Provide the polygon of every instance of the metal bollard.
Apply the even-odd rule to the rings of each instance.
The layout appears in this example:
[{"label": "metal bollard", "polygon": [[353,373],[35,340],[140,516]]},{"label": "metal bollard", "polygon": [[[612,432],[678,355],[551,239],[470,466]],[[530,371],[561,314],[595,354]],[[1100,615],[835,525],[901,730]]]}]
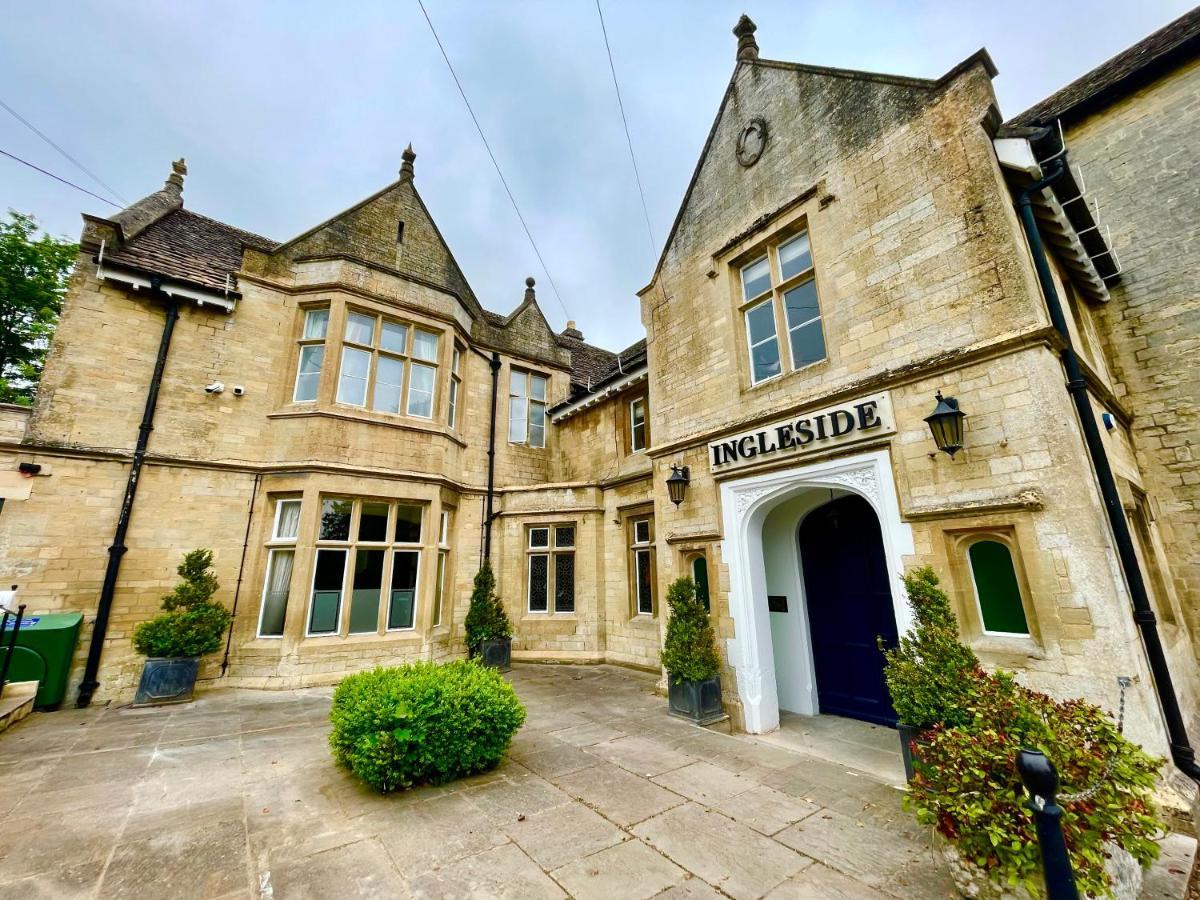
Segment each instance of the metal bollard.
[{"label": "metal bollard", "polygon": [[1041,851],[1043,872],[1048,900],[1078,900],[1079,896],[1074,879],[1061,826],[1062,808],[1055,802],[1060,779],[1053,765],[1041,751],[1022,749],[1018,754],[1016,765],[1023,783],[1030,796],[1029,808],[1034,812],[1039,845]]}]

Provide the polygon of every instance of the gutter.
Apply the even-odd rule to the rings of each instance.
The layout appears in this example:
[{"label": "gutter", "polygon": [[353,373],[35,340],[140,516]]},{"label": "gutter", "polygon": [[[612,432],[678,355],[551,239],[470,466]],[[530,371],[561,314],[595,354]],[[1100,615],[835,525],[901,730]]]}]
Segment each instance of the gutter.
[{"label": "gutter", "polygon": [[1065,148],[1062,155],[1044,165],[1044,177],[1018,192],[1016,204],[1052,324],[1062,339],[1060,354],[1067,377],[1067,390],[1075,406],[1088,453],[1092,463],[1133,607],[1133,618],[1140,632],[1169,739],[1172,759],[1178,769],[1200,784],[1200,771],[1188,735],[1157,626],[1116,483],[1092,408],[1086,381],[1074,349],[1062,306],[1056,290],[1034,210],[1035,197],[1067,172]]},{"label": "gutter", "polygon": [[112,544],[108,549],[108,559],[89,647],[83,678],[79,687],[76,707],[88,707],[99,684],[97,677],[122,558],[127,551],[125,540],[145,459],[148,440],[153,427],[154,416],[166,361],[175,325],[179,317],[179,303],[175,296],[167,294],[162,290],[162,278],[152,275],[148,283],[152,299],[166,302],[165,319],[155,364],[148,389],[144,410],[132,459],[125,492]]}]

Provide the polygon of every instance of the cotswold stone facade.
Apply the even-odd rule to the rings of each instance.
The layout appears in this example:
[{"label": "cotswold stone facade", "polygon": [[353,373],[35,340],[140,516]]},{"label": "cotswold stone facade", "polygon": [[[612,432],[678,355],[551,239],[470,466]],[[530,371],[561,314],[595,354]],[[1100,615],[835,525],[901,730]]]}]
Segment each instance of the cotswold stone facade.
[{"label": "cotswold stone facade", "polygon": [[[1108,244],[1089,204],[1070,200],[1075,174],[1032,198],[1058,290],[1150,582],[1185,712],[1194,713],[1197,610],[1195,419],[1196,392],[1194,59],[1160,54],[1152,79],[1124,94],[1131,66],[1093,72],[1087,116],[1029,114],[1004,125],[992,87],[993,64],[982,50],[935,82],[761,60],[751,22],[742,20],[735,70],[655,273],[640,294],[647,339],[617,354],[588,344],[573,324],[556,334],[540,311],[532,279],[507,302],[493,285],[487,310],[460,270],[418,192],[409,150],[396,183],[282,245],[186,210],[181,162],[163,189],[109,220],[87,217],[79,262],[32,416],[8,409],[0,427],[8,468],[35,462],[40,472],[1,480],[0,569],[31,609],[84,611],[83,660],[170,303],[179,305],[104,642],[97,697],[127,699],[142,664],[128,643],[133,626],[153,613],[186,549],[212,547],[224,599],[237,613],[228,651],[207,662],[203,675],[243,686],[282,687],[328,683],[364,666],[460,656],[470,583],[483,554],[495,370],[493,563],[514,628],[514,659],[659,667],[667,584],[685,573],[700,581],[720,635],[726,708],[740,729],[770,731],[782,710],[892,721],[874,639],[892,639],[910,623],[897,575],[910,565],[933,564],[955,600],[964,635],[987,664],[1014,669],[1033,687],[1117,707],[1119,675],[1132,677],[1126,727],[1158,752],[1167,748],[1156,697],[1091,464],[1064,382],[1061,348],[1013,202],[1062,148],[1053,121],[1063,117],[1071,160],[1086,159],[1088,185],[1104,184]],[[967,414],[961,450],[939,453],[926,423],[940,390]],[[678,504],[667,495],[672,472],[688,481]]]}]

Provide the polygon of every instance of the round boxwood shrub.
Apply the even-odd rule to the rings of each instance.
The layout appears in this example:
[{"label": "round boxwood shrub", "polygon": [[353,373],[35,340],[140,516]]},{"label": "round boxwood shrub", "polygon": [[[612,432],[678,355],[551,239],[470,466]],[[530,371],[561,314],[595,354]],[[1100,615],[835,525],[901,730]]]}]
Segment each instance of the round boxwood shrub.
[{"label": "round boxwood shrub", "polygon": [[524,721],[525,711],[513,689],[497,671],[467,660],[446,663],[418,662],[394,668],[381,668],[348,676],[336,689],[332,703],[330,743],[336,760],[381,794],[423,783],[438,784],[497,766],[511,740]]}]

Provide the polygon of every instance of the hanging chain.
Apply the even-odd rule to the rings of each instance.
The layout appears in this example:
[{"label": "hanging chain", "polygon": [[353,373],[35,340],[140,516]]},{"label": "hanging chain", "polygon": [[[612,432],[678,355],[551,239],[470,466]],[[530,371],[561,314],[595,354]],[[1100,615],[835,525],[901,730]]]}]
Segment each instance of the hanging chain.
[{"label": "hanging chain", "polygon": [[[1059,804],[1078,802],[1089,799],[1096,794],[1108,778],[1116,762],[1118,751],[1114,750],[1097,780],[1089,787],[1079,792],[1067,794],[1061,794],[1056,797]],[[1125,676],[1118,676],[1118,682],[1120,686],[1120,692],[1118,718],[1118,734],[1122,734],[1125,712],[1126,692],[1131,683],[1131,679]]]}]

